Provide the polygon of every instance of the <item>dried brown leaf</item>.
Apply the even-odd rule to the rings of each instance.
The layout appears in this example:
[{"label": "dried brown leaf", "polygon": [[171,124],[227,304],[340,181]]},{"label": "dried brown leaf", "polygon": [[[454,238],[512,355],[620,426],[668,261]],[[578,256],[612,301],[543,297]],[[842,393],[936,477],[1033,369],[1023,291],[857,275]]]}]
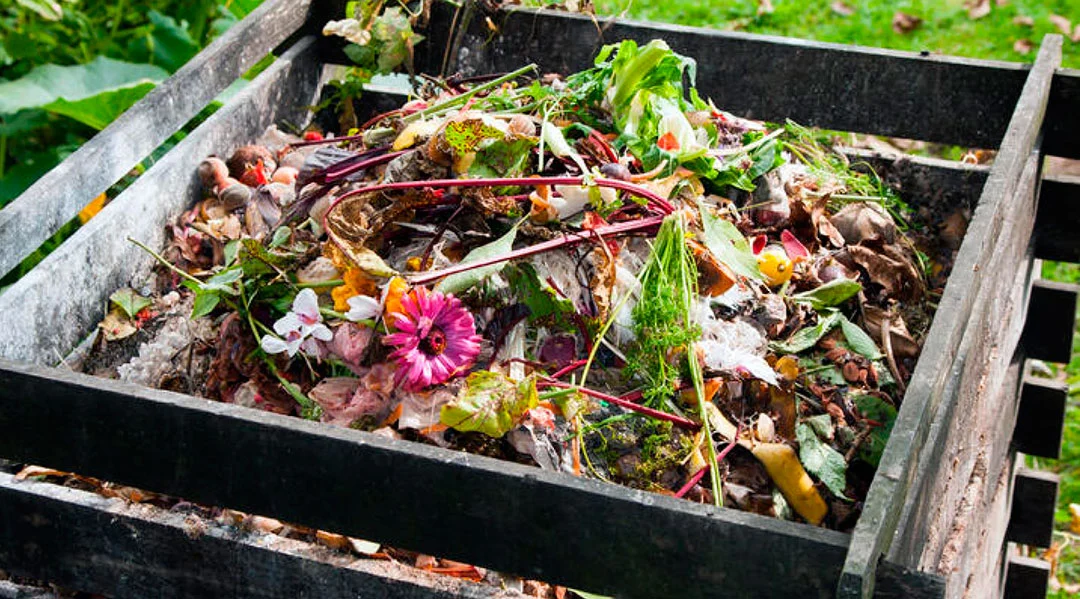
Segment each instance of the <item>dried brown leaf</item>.
[{"label": "dried brown leaf", "polygon": [[107,341],[115,341],[127,338],[137,332],[138,328],[134,322],[129,318],[121,313],[116,309],[112,309],[98,325]]},{"label": "dried brown leaf", "polygon": [[1034,20],[1032,17],[1025,15],[1019,15],[1013,18],[1012,23],[1017,26],[1024,27],[1034,27]]},{"label": "dried brown leaf", "polygon": [[830,7],[833,12],[840,16],[846,17],[851,16],[855,13],[855,8],[840,0],[838,0],[831,3]]},{"label": "dried brown leaf", "polygon": [[774,8],[771,0],[758,0],[758,4],[757,13],[759,15],[770,14],[774,12]]},{"label": "dried brown leaf", "polygon": [[1072,33],[1069,37],[1072,42],[1080,42],[1080,22],[1075,27]]},{"label": "dried brown leaf", "polygon": [[896,12],[893,17],[892,22],[892,27],[895,32],[899,34],[906,34],[919,27],[922,23],[922,18],[902,12]]},{"label": "dried brown leaf", "polygon": [[969,18],[973,20],[978,20],[988,15],[991,11],[992,6],[989,0],[974,0],[976,1],[966,3]]},{"label": "dried brown leaf", "polygon": [[24,480],[30,477],[37,476],[67,476],[69,473],[62,471],[34,465],[27,465],[14,476],[15,480]]},{"label": "dried brown leaf", "polygon": [[1072,32],[1072,25],[1070,20],[1063,16],[1055,14],[1051,14],[1048,18],[1051,23],[1065,36],[1071,36]]},{"label": "dried brown leaf", "polygon": [[1015,41],[1013,47],[1014,51],[1020,54],[1024,55],[1028,54],[1033,50],[1034,46],[1033,42],[1029,39],[1023,38]]}]

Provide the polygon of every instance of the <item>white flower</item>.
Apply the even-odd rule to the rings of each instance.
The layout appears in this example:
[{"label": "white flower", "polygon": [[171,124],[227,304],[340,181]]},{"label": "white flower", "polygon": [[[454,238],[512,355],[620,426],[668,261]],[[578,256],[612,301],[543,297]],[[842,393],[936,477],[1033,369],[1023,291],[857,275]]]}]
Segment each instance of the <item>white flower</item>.
[{"label": "white flower", "polygon": [[329,328],[324,325],[319,310],[317,297],[313,289],[307,288],[297,294],[292,306],[292,310],[276,322],[273,327],[278,336],[266,335],[261,340],[261,349],[271,354],[286,352],[291,358],[303,347],[308,354],[315,349],[314,342],[308,339],[327,341],[331,340],[333,336]]},{"label": "white flower", "polygon": [[379,301],[369,296],[363,295],[357,295],[346,299],[350,309],[344,315],[346,319],[355,322],[363,320],[374,320],[381,312],[381,306]]}]

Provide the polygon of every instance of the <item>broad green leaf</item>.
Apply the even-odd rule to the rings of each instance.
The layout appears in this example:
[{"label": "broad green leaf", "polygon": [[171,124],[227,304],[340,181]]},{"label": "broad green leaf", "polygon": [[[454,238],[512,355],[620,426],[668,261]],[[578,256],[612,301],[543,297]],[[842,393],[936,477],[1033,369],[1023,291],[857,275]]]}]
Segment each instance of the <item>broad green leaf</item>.
[{"label": "broad green leaf", "polygon": [[289,239],[292,233],[292,229],[286,226],[277,228],[274,232],[269,247],[272,248],[276,248],[285,244]]},{"label": "broad green leaf", "polygon": [[216,274],[207,279],[200,287],[202,292],[217,293],[222,292],[234,295],[239,294],[234,284],[241,279],[244,275],[243,269],[239,267],[231,267]]},{"label": "broad green leaf", "polygon": [[837,306],[857,294],[863,288],[859,282],[844,278],[837,278],[810,291],[799,293],[792,296],[794,301],[808,304],[815,309],[819,309]]},{"label": "broad green leaf", "polygon": [[227,242],[224,247],[224,264],[229,267],[236,260],[240,246],[240,241],[236,239]]},{"label": "broad green leaf", "polygon": [[529,314],[528,318],[530,323],[542,323],[546,325],[556,324],[562,315],[576,312],[571,300],[560,297],[552,287],[541,280],[531,264],[523,263],[508,268],[507,277],[511,286],[519,300],[526,304],[529,309]]},{"label": "broad green leaf", "polygon": [[840,498],[847,499],[844,493],[847,484],[846,479],[846,471],[847,465],[843,455],[820,439],[813,428],[806,424],[799,424],[796,428],[796,437],[799,444],[799,460],[808,472],[816,476],[835,495]]},{"label": "broad green leaf", "polygon": [[843,316],[840,322],[842,331],[851,350],[861,355],[870,359],[876,359],[882,356],[872,338],[861,328]]},{"label": "broad green leaf", "polygon": [[738,274],[748,278],[760,280],[764,278],[759,268],[758,263],[751,250],[748,242],[734,224],[724,219],[713,216],[703,204],[699,204],[703,228],[703,242],[716,259],[726,265]]},{"label": "broad green leaf", "polygon": [[827,413],[805,418],[803,422],[812,428],[816,432],[818,436],[827,439],[832,439],[835,433],[835,428],[831,415]]},{"label": "broad green leaf", "polygon": [[26,8],[36,13],[44,19],[51,21],[59,21],[63,16],[63,10],[60,4],[55,0],[16,0],[17,4]]},{"label": "broad green leaf", "polygon": [[132,40],[129,46],[130,55],[162,67],[173,73],[199,52],[199,45],[186,28],[173,18],[151,9],[148,14],[150,26],[144,36]]},{"label": "broad green leaf", "polygon": [[859,458],[876,467],[879,463],[897,416],[896,408],[876,396],[868,395],[862,395],[853,398],[853,402],[863,418],[874,421],[882,426],[875,426],[856,454]]},{"label": "broad green leaf", "polygon": [[[103,56],[99,56],[90,63],[69,67],[61,67],[54,65],[43,65],[32,70],[20,79],[0,83],[0,114],[9,114],[28,108],[41,108],[51,110],[50,105],[61,99],[65,102],[57,108],[67,110],[70,104],[78,104],[80,100],[96,97],[98,101],[106,101],[115,110],[122,105],[108,99],[107,94],[123,94],[122,100],[132,103],[138,98],[130,91],[136,87],[150,85],[168,77],[168,73],[156,66],[126,63]],[[121,111],[132,105],[128,103]]]},{"label": "broad green leaf", "polygon": [[442,407],[440,414],[441,423],[462,432],[478,431],[496,438],[501,437],[514,428],[526,411],[536,406],[539,400],[534,377],[517,382],[502,374],[489,371],[478,371],[469,375],[458,397]]},{"label": "broad green leaf", "polygon": [[144,96],[156,86],[155,82],[145,81],[126,87],[120,88],[88,98],[76,101],[70,101],[63,99],[59,99],[42,107],[50,112],[71,118],[98,130],[102,130],[132,105]]},{"label": "broad green leaf", "polygon": [[498,177],[518,177],[524,174],[528,166],[532,148],[536,145],[535,140],[528,138],[520,138],[511,140],[494,140],[482,146],[469,170],[470,176],[491,178]]},{"label": "broad green leaf", "polygon": [[153,303],[152,300],[140,295],[130,288],[123,288],[115,292],[110,296],[110,300],[126,314],[130,318],[134,318],[139,312]]},{"label": "broad green leaf", "polygon": [[820,315],[818,323],[812,327],[808,327],[801,329],[784,342],[773,342],[769,345],[775,352],[787,354],[797,354],[814,346],[818,341],[839,324],[843,316],[836,311],[827,315]]},{"label": "broad green leaf", "polygon": [[215,293],[209,292],[202,292],[195,295],[191,318],[194,319],[207,315],[213,311],[220,301],[220,296]]},{"label": "broad green leaf", "polygon": [[[506,264],[506,260],[486,266],[476,268],[446,277],[436,285],[435,290],[445,293],[459,293],[478,284],[488,277],[501,271]],[[509,253],[512,249],[518,228],[516,225],[507,233],[494,241],[479,247],[473,250],[462,259],[461,264],[468,264]]]}]

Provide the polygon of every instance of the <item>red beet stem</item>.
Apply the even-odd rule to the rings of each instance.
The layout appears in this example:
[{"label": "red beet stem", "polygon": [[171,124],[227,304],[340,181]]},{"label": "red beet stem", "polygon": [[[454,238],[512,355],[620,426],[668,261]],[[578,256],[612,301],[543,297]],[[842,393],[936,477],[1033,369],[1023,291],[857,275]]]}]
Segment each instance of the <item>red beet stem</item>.
[{"label": "red beet stem", "polygon": [[[372,185],[343,194],[334,201],[328,212],[333,211],[340,202],[356,195],[383,191],[434,188],[463,187],[527,186],[546,185],[585,185],[585,177],[564,176],[560,177],[479,178],[475,179],[446,179],[423,181],[404,181]],[[676,208],[664,198],[639,185],[618,180],[598,177],[592,180],[597,186],[617,189],[645,199],[651,205],[655,205],[665,214],[672,214]]]},{"label": "red beet stem", "polygon": [[561,237],[529,246],[487,259],[468,263],[460,263],[441,270],[422,273],[410,278],[410,282],[414,285],[423,285],[451,275],[477,268],[512,260],[522,258],[593,239],[600,239],[604,237],[645,230],[659,226],[663,220],[664,216],[656,216],[609,225],[573,234],[568,234]]},{"label": "red beet stem", "polygon": [[386,163],[413,150],[401,150],[367,158],[345,166],[333,165],[327,167],[323,181],[326,183],[332,183],[344,178],[356,172]]},{"label": "red beet stem", "polygon": [[[675,497],[681,498],[693,488],[707,474],[710,469],[711,465],[706,465],[693,475],[689,481],[675,493]],[[717,456],[717,464],[720,464],[737,443],[732,440]],[[736,440],[740,433],[736,432]]]},{"label": "red beet stem", "polygon": [[588,361],[583,359],[572,362],[549,376],[554,379],[558,379],[584,366]]},{"label": "red beet stem", "polygon": [[546,378],[543,383],[549,386],[561,388],[571,388],[587,396],[595,398],[656,419],[668,421],[674,424],[690,430],[697,430],[702,425],[683,417],[644,406],[625,400],[621,398],[583,387],[571,385]]}]

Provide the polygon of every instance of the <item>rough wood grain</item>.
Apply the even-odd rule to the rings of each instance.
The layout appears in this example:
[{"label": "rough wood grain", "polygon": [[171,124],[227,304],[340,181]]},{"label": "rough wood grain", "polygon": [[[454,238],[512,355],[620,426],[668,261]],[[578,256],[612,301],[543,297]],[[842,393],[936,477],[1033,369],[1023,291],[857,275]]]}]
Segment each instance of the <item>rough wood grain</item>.
[{"label": "rough wood grain", "polygon": [[1049,548],[1052,541],[1055,509],[1060,478],[1056,474],[1032,470],[1022,467],[1017,469],[1014,479],[1011,510],[1006,538],[1011,542],[1043,548]]},{"label": "rough wood grain", "polygon": [[1043,178],[1035,235],[1036,243],[1036,257],[1040,259],[1070,262],[1080,262],[1080,186],[1080,177],[1063,175]]},{"label": "rough wood grain", "polygon": [[141,288],[143,275],[153,259],[126,239],[130,235],[152,247],[162,247],[165,224],[195,201],[201,193],[195,170],[202,158],[252,141],[268,126],[285,120],[300,124],[313,100],[321,71],[310,37],[297,43],[235,98],[182,141],[144,175],[35,268],[0,296],[0,330],[3,336],[0,356],[40,363],[57,363],[101,319],[108,295],[129,283]]},{"label": "rough wood grain", "polygon": [[308,18],[309,0],[268,0],[245,19],[233,27],[56,167],[41,178],[0,212],[0,277],[8,273],[63,225],[69,221],[91,200],[108,189],[202,109],[221,91],[298,29]]},{"label": "rough wood grain", "polygon": [[17,481],[10,475],[0,474],[0,567],[12,574],[48,581],[73,590],[103,594],[118,599],[254,598],[279,599],[344,597],[423,599],[509,599],[526,597],[519,593],[431,574],[393,562],[355,559],[338,552],[266,534],[246,532],[216,523],[197,514],[167,511],[148,505],[140,505],[43,482]]},{"label": "rough wood grain", "polygon": [[[0,431],[0,455],[74,471],[214,505],[223,505],[553,582],[628,597],[707,597],[721,588],[737,597],[832,597],[847,546],[848,535],[733,510],[706,506],[474,455],[405,442],[248,409],[37,366],[0,361]],[[933,577],[891,569],[884,572],[892,588],[933,588]]]},{"label": "rough wood grain", "polygon": [[[953,379],[953,369],[941,367],[956,360],[964,335],[968,316],[972,313],[981,289],[986,282],[995,287],[1001,282],[986,273],[1008,258],[1007,252],[1017,249],[1010,244],[1001,245],[1004,226],[1029,214],[1034,219],[1034,202],[1030,194],[1018,194],[1021,176],[1030,166],[1049,96],[1050,83],[1061,56],[1061,37],[1048,36],[1044,41],[1014,113],[997,158],[991,170],[973,220],[962,245],[895,425],[867,498],[864,511],[854,531],[838,594],[845,599],[869,597],[874,587],[874,571],[880,555],[889,548],[901,519],[903,502],[910,499],[909,492],[923,456],[937,446],[925,443],[944,398],[946,413],[955,399],[947,393],[947,382]],[[1016,235],[1004,239],[1029,239],[1030,230],[1023,234],[1023,224],[1017,224]],[[996,349],[999,356],[1011,357],[1011,348],[1006,346]]]},{"label": "rough wood grain", "polygon": [[1068,396],[1068,386],[1062,382],[1026,376],[1022,386],[1016,423],[1012,439],[1013,447],[1018,451],[1026,454],[1053,459],[1059,459],[1065,418],[1066,405]]},{"label": "rough wood grain", "polygon": [[1022,341],[1026,353],[1030,358],[1066,364],[1070,361],[1072,354],[1072,345],[1079,287],[1077,285],[1038,279],[1033,286]]}]

